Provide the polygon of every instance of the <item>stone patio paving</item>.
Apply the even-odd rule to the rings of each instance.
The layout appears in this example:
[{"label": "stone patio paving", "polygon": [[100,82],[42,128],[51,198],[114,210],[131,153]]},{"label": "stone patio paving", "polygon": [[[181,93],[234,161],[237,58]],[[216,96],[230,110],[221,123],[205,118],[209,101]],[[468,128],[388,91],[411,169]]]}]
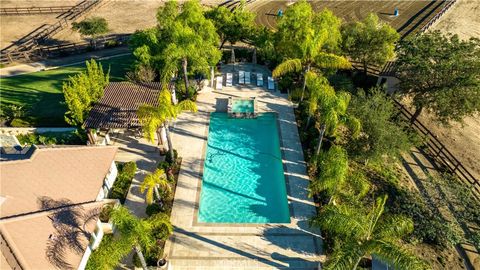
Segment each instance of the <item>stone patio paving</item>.
[{"label": "stone patio paving", "polygon": [[[319,262],[324,259],[319,231],[309,228],[307,219],[315,213],[315,206],[312,199],[308,198],[308,178],[292,106],[285,95],[249,85],[240,87],[236,83],[238,77],[234,75],[234,86],[218,91],[206,89],[199,94],[197,102],[199,109],[197,114],[185,113],[179,118],[172,130],[174,146],[183,158],[171,219],[176,230],[165,246],[165,252],[170,263],[169,270],[197,269],[317,269]],[[278,113],[282,143],[282,152],[291,217],[291,222],[286,224],[200,224],[195,220],[201,183],[201,171],[207,139],[208,121],[209,113],[215,111],[226,111],[227,101],[229,96],[246,97],[256,97],[259,112],[273,111]],[[255,65],[236,65],[235,70],[270,73],[262,67]],[[228,72],[232,66],[222,67],[222,72]]]}]

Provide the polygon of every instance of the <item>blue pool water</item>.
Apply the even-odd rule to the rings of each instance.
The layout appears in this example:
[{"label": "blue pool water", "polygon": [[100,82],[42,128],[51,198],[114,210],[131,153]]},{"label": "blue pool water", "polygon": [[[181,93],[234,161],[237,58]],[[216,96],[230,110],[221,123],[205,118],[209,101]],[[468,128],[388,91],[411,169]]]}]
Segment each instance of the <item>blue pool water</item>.
[{"label": "blue pool water", "polygon": [[232,104],[232,112],[238,112],[243,113],[254,112],[254,101],[252,100],[234,100]]},{"label": "blue pool water", "polygon": [[282,163],[276,115],[272,113],[261,114],[255,119],[245,119],[229,118],[227,113],[215,113],[211,113],[207,147],[205,159],[199,207],[198,222],[213,223],[290,223],[290,217],[286,193],[286,188]]}]

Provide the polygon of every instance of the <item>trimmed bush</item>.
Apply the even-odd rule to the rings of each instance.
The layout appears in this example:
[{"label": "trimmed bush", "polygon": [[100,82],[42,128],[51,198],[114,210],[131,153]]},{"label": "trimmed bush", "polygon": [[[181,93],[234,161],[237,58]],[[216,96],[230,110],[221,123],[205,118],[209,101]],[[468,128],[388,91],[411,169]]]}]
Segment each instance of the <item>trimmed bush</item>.
[{"label": "trimmed bush", "polygon": [[84,145],[87,139],[83,132],[75,131],[72,132],[54,132],[40,133],[42,134],[36,133],[32,133],[16,135],[17,138],[22,145],[24,144],[51,145],[55,144],[62,145]]},{"label": "trimmed bush", "polygon": [[128,162],[126,163],[117,165],[118,169],[118,174],[116,180],[113,185],[112,189],[109,196],[110,199],[116,199],[120,200],[122,204],[124,203],[134,176],[137,169],[136,162]]}]

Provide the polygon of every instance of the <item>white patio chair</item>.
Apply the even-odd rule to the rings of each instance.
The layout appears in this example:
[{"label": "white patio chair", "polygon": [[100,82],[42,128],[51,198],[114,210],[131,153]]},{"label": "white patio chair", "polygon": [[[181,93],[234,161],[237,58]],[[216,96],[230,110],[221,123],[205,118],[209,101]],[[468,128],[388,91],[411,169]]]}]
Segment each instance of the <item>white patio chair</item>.
[{"label": "white patio chair", "polygon": [[268,76],[268,90],[273,90],[275,89],[274,80],[272,77]]},{"label": "white patio chair", "polygon": [[233,86],[233,74],[231,73],[226,73],[226,86],[229,87]]},{"label": "white patio chair", "polygon": [[216,82],[215,89],[217,90],[221,90],[223,87],[223,77],[221,76],[217,76],[216,78]]},{"label": "white patio chair", "polygon": [[259,73],[257,73],[257,86],[262,87],[263,87],[264,84],[263,79],[263,74]]},{"label": "white patio chair", "polygon": [[245,84],[247,84],[247,85],[251,83],[251,72],[245,72]]},{"label": "white patio chair", "polygon": [[245,72],[243,71],[239,71],[239,84],[244,84],[245,82]]}]

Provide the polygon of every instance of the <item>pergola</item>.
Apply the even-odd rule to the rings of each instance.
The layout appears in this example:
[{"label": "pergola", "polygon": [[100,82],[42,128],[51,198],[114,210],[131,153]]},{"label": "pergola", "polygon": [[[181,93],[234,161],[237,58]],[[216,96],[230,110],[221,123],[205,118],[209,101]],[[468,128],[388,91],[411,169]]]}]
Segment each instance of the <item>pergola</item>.
[{"label": "pergola", "polygon": [[95,104],[83,126],[88,130],[88,135],[90,143],[97,144],[96,135],[96,131],[105,131],[108,143],[108,132],[112,129],[118,130],[121,129],[135,129],[141,127],[137,114],[137,110],[141,105],[146,104],[155,106],[158,105],[158,100],[161,89],[161,83],[157,82],[145,83],[117,82],[112,82],[105,88],[103,97]]}]

